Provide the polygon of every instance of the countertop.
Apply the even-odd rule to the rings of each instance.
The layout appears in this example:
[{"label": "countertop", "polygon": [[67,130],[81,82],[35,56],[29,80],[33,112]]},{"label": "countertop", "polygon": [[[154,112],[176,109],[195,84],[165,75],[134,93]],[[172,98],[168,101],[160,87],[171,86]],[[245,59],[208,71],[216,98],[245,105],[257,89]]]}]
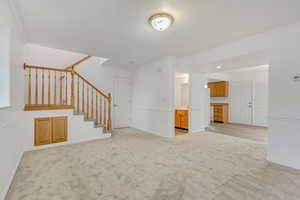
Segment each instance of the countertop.
[{"label": "countertop", "polygon": [[214,105],[230,105],[227,103],[211,103],[212,107]]},{"label": "countertop", "polygon": [[190,110],[187,108],[175,108],[175,110]]}]

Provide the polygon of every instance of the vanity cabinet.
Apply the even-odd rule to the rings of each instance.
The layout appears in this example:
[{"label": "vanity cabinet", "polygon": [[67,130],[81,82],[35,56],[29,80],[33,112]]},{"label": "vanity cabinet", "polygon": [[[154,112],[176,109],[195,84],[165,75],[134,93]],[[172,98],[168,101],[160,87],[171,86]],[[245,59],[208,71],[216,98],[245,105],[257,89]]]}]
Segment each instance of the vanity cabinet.
[{"label": "vanity cabinet", "polygon": [[176,109],[175,112],[175,127],[178,128],[184,129],[188,129],[189,121],[189,111],[187,110],[181,109],[183,110],[179,109]]}]

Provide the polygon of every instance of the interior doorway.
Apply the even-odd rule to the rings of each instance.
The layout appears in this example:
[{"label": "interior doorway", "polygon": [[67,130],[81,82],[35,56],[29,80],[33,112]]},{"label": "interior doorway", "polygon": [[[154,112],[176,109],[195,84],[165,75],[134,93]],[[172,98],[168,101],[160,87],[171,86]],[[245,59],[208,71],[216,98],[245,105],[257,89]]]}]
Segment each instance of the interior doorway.
[{"label": "interior doorway", "polygon": [[[225,71],[221,71],[216,73],[208,74],[208,86],[211,90],[210,101],[210,114],[211,123],[208,129],[212,131],[235,136],[262,141],[266,141],[267,136],[268,118],[268,83],[269,65],[261,65],[263,66],[258,66]],[[226,82],[226,87],[221,87],[221,83]],[[225,90],[222,92],[216,92],[213,90]],[[223,95],[216,95],[217,93]]]},{"label": "interior doorway", "polygon": [[189,74],[185,73],[176,73],[175,76],[175,108],[174,112],[175,130],[175,135],[183,135],[188,134],[189,128],[190,115],[189,111],[190,101],[190,91]]}]

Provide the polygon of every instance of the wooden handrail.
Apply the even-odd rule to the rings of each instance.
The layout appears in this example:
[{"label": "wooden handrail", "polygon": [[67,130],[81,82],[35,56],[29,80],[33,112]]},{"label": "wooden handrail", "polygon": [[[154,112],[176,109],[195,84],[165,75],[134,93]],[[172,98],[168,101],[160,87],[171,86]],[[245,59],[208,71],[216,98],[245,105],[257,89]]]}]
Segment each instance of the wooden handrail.
[{"label": "wooden handrail", "polygon": [[74,67],[80,64],[90,58],[91,58],[91,56],[87,56],[83,58],[71,65],[70,65],[64,69],[69,69],[70,70],[74,69]]},{"label": "wooden handrail", "polygon": [[35,66],[29,65],[24,64],[24,69],[28,69],[26,68],[30,69],[28,68],[35,69],[48,70],[53,71],[68,72],[72,72],[72,70],[67,69],[53,68],[39,66]]},{"label": "wooden handrail", "polygon": [[[111,106],[112,98],[110,93],[106,94],[95,86],[83,76],[72,68],[70,69],[53,68],[28,65],[24,64],[24,69],[28,71],[28,103],[25,108],[33,109],[35,106],[37,109],[51,108],[55,108],[60,105],[62,109],[64,106],[68,106],[80,113],[80,97],[81,95],[81,113],[85,114],[86,118],[89,119],[95,120],[96,125],[100,124],[106,131],[112,131],[112,110]],[[33,92],[35,96],[31,96]],[[82,89],[79,88],[81,84]],[[75,89],[76,91],[77,97],[75,94]],[[75,82],[77,79],[77,85]],[[34,85],[32,87],[32,81]],[[80,89],[82,94],[80,95]]]},{"label": "wooden handrail", "polygon": [[72,73],[72,72],[82,79],[84,81],[98,92],[107,99],[109,100],[110,99],[109,95],[107,95],[96,87],[84,77],[80,74],[74,70],[64,69],[57,68],[53,68],[38,66],[28,65],[24,64],[24,69],[34,69],[47,70],[51,71],[66,72]]},{"label": "wooden handrail", "polygon": [[74,74],[75,74],[79,77],[84,81],[98,92],[107,99],[109,99],[109,96],[105,94],[103,94],[105,93],[101,91],[97,88],[84,77],[74,70]]}]

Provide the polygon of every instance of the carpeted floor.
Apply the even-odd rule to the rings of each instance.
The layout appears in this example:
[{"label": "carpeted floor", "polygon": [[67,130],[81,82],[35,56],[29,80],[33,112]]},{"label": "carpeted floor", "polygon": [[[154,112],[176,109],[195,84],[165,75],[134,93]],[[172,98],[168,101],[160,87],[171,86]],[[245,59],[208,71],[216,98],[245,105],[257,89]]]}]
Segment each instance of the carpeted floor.
[{"label": "carpeted floor", "polygon": [[213,132],[231,136],[243,138],[253,140],[255,141],[267,143],[267,136],[268,130],[266,127],[262,127],[247,125],[237,124],[233,124],[227,123],[229,124],[217,123],[212,123],[208,129],[207,127],[207,130]]},{"label": "carpeted floor", "polygon": [[266,155],[265,144],[245,139],[207,132],[196,135],[186,135],[170,139],[163,138],[132,129],[124,129],[114,133],[111,139],[100,140],[26,153],[18,170],[6,200],[213,200],[300,200],[300,172],[295,170],[268,163],[265,159]]}]

